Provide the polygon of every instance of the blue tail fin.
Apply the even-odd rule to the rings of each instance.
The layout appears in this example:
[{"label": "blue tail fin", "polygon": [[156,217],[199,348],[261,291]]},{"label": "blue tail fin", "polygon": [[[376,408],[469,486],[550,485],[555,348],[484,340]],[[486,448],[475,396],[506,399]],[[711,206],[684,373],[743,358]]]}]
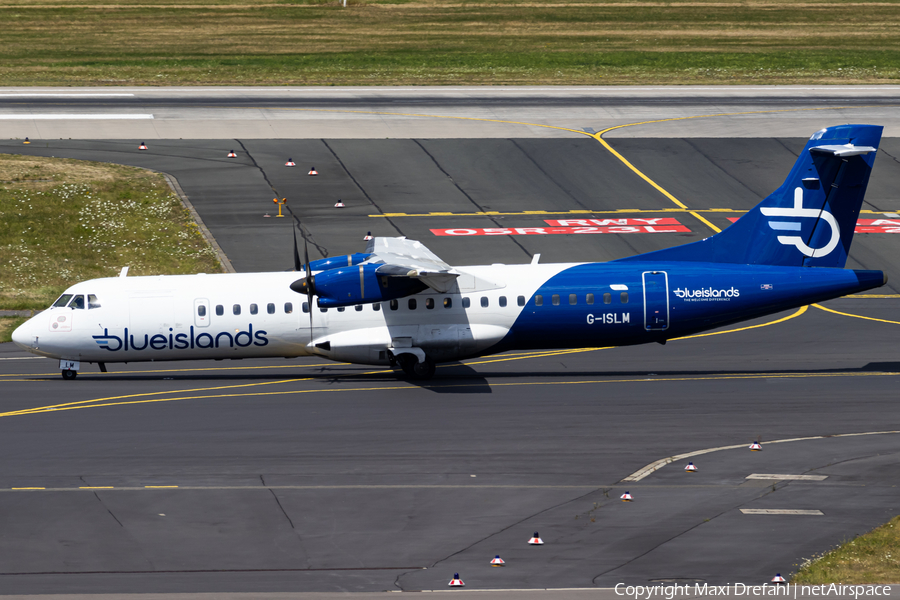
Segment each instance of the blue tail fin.
[{"label": "blue tail fin", "polygon": [[845,125],[823,129],[812,136],[783,184],[773,193],[724,231],[702,241],[626,258],[621,261],[680,261],[795,266],[844,267],[883,128],[871,125]]}]

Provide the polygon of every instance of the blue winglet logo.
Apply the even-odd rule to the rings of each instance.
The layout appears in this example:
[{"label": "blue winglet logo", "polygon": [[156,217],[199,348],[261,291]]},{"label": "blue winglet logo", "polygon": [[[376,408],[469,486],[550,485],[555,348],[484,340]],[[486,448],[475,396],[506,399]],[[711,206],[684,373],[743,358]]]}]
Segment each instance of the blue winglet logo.
[{"label": "blue winglet logo", "polygon": [[[822,248],[810,248],[799,235],[778,235],[777,240],[784,245],[793,245],[807,257],[822,257],[831,253],[837,246],[840,240],[840,228],[832,214],[824,210],[803,208],[803,191],[801,187],[796,187],[794,195],[794,208],[780,208],[768,207],[760,208],[761,214],[771,217],[785,217],[820,218],[831,226],[831,237],[828,243]],[[802,225],[796,221],[790,221],[770,220],[768,223],[770,228],[777,231],[795,231],[799,233]]]}]

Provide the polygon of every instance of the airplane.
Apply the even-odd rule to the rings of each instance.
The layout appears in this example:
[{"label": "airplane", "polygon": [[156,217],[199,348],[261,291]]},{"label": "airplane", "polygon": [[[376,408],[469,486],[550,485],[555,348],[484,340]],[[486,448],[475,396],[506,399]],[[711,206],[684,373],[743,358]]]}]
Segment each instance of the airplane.
[{"label": "airplane", "polygon": [[294,234],[294,272],[127,277],[127,266],[118,277],[89,280],[69,287],[50,307],[16,328],[13,341],[32,354],[58,359],[63,379],[74,379],[82,363],[97,363],[104,373],[107,363],[123,362],[320,356],[334,361],[400,367],[409,379],[432,378],[436,364],[512,350],[592,347],[658,343],[885,285],[883,271],[844,269],[883,127],[870,125],[842,125],[819,130],[809,140],[781,187],[725,230],[700,241],[602,263],[539,264],[539,254],[530,264],[451,267],[419,242],[403,238],[376,237],[368,242],[366,252],[321,259],[301,264]]}]

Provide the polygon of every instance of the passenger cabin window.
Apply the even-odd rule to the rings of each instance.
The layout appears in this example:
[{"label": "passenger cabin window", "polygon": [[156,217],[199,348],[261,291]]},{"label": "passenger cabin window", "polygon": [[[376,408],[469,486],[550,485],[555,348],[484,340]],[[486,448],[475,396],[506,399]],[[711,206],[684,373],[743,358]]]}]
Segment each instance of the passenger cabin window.
[{"label": "passenger cabin window", "polygon": [[197,313],[199,317],[205,317],[207,313],[207,310],[205,305],[198,305],[197,309]]},{"label": "passenger cabin window", "polygon": [[621,292],[620,297],[621,303],[626,304],[628,303],[629,299],[628,292]]},{"label": "passenger cabin window", "polygon": [[377,312],[381,310],[381,303],[373,303],[372,305],[373,311]]},{"label": "passenger cabin window", "polygon": [[56,307],[65,307],[72,298],[72,294],[64,294],[59,297],[59,299],[51,306]]},{"label": "passenger cabin window", "polygon": [[468,297],[463,297],[462,302],[463,309],[464,308],[469,308],[470,306],[470,298]]},{"label": "passenger cabin window", "polygon": [[448,309],[453,307],[452,306],[452,298],[447,297],[443,299],[443,306]]},{"label": "passenger cabin window", "polygon": [[357,311],[361,311],[363,310],[363,306],[361,305],[355,305],[355,310]]},{"label": "passenger cabin window", "polygon": [[275,304],[273,303],[268,303],[267,306],[267,313],[270,314],[275,314]]},{"label": "passenger cabin window", "polygon": [[338,307],[337,310],[339,312],[343,312],[345,311],[345,307]]},{"label": "passenger cabin window", "polygon": [[96,295],[90,294],[88,297],[88,309],[93,309],[100,308],[101,305]]},{"label": "passenger cabin window", "polygon": [[543,304],[543,299],[542,295],[536,295],[535,298],[535,305],[538,306],[542,306]]},{"label": "passenger cabin window", "polygon": [[389,304],[391,310],[394,311],[398,310],[399,304],[397,299],[392,299]]},{"label": "passenger cabin window", "polygon": [[408,300],[408,308],[411,310],[415,310],[417,306],[417,302],[416,299],[412,298]]},{"label": "passenger cabin window", "polygon": [[249,307],[249,311],[251,315],[255,315],[258,314],[258,305],[254,303],[251,303]]},{"label": "passenger cabin window", "polygon": [[525,306],[525,298],[523,295],[519,295],[518,297],[517,295],[517,305],[520,306]]},{"label": "passenger cabin window", "polygon": [[309,303],[307,302],[303,302],[301,306],[302,312],[305,313],[309,313]]},{"label": "passenger cabin window", "polygon": [[499,306],[502,307],[506,307],[507,305],[507,298],[504,296],[500,296],[499,299]]},{"label": "passenger cabin window", "polygon": [[611,294],[609,293],[604,293],[603,298],[604,304],[611,304],[612,300]]},{"label": "passenger cabin window", "polygon": [[586,294],[586,302],[589,306],[594,304],[594,295],[593,293],[590,293]]},{"label": "passenger cabin window", "polygon": [[233,314],[236,315],[240,315],[241,313],[241,306],[238,304],[234,304],[233,307]]},{"label": "passenger cabin window", "polygon": [[489,300],[488,298],[483,296],[480,300],[480,303],[482,307],[488,307],[489,305]]},{"label": "passenger cabin window", "polygon": [[286,302],[284,305],[284,313],[287,314],[291,314],[293,311],[293,306],[291,302]]},{"label": "passenger cabin window", "polygon": [[433,309],[434,307],[434,299],[432,298],[427,298],[425,301],[425,305],[427,309]]},{"label": "passenger cabin window", "polygon": [[69,304],[69,309],[85,309],[84,295],[75,295],[72,300]]},{"label": "passenger cabin window", "polygon": [[559,305],[560,299],[559,295],[558,294],[554,294],[553,296],[552,294],[552,305],[557,306]]},{"label": "passenger cabin window", "polygon": [[577,303],[577,295],[575,294],[570,294],[569,297],[569,304],[572,305],[576,305]]},{"label": "passenger cabin window", "polygon": [[222,316],[224,313],[224,309],[223,305],[216,305],[215,312],[217,316]]}]

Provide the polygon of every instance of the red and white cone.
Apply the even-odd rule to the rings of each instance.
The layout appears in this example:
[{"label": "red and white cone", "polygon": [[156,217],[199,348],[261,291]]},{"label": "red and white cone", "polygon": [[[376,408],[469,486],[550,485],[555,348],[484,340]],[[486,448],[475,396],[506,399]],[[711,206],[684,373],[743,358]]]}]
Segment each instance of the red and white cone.
[{"label": "red and white cone", "polygon": [[148,148],[144,142],[142,142],[139,146],[139,150],[145,151],[143,150],[148,150]]},{"label": "red and white cone", "polygon": [[371,232],[367,232],[366,236],[364,236],[364,241],[369,241],[373,239],[373,237],[371,234]]},{"label": "red and white cone", "polygon": [[496,555],[494,559],[491,560],[490,565],[493,567],[501,567],[505,565],[505,561],[498,555]]},{"label": "red and white cone", "polygon": [[292,160],[290,157],[287,162],[285,164],[286,167],[293,167],[297,165],[292,161]]},{"label": "red and white cone", "polygon": [[230,158],[235,158],[237,157],[236,153],[232,150],[228,153],[227,157]]},{"label": "red and white cone", "polygon": [[758,441],[754,441],[748,448],[752,451],[760,451],[763,449]]},{"label": "red and white cone", "polygon": [[781,576],[778,572],[775,577],[772,578],[771,582],[775,584],[780,585],[787,583],[784,577]]},{"label": "red and white cone", "polygon": [[341,208],[345,207],[344,203],[340,200],[333,206],[336,208]]},{"label": "red and white cone", "polygon": [[458,573],[455,573],[449,584],[449,587],[464,587],[465,585],[463,581],[460,578]]},{"label": "red and white cone", "polygon": [[630,502],[634,500],[629,492],[625,492],[620,498],[623,502]]},{"label": "red and white cone", "polygon": [[691,462],[689,462],[685,469],[686,472],[697,472],[698,470],[696,466]]},{"label": "red and white cone", "polygon": [[543,545],[544,543],[542,539],[540,537],[538,532],[534,532],[534,535],[529,539],[528,544],[531,545]]},{"label": "red and white cone", "polygon": [[316,167],[311,167],[311,169],[308,173],[309,176],[314,176],[318,175],[318,173],[315,168]]}]

